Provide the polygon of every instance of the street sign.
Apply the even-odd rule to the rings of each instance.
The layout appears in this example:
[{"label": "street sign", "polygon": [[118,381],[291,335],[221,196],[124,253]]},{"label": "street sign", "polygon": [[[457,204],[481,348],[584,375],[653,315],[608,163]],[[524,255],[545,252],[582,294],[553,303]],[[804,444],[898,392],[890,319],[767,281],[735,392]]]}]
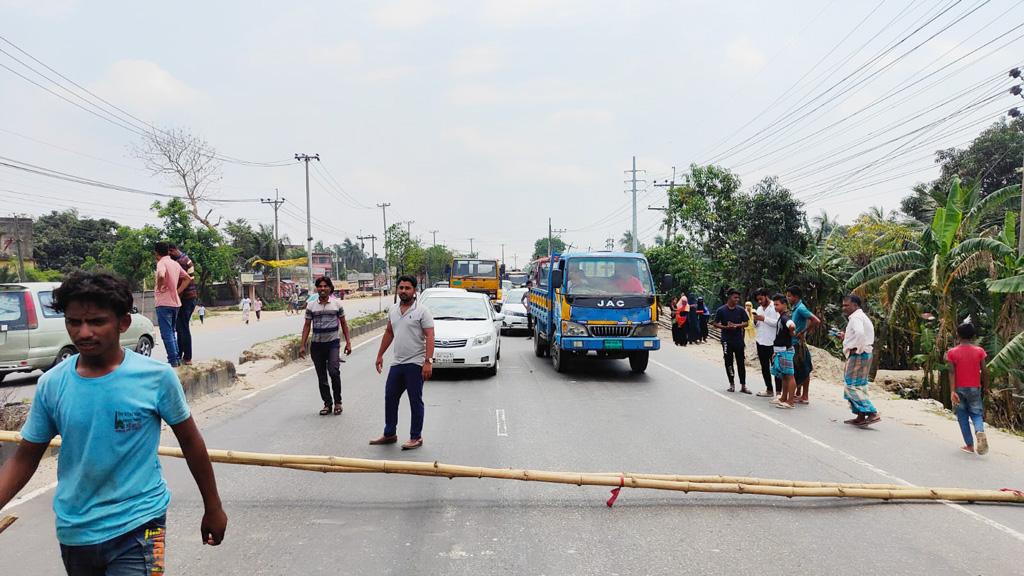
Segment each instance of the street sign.
[{"label": "street sign", "polygon": [[244,284],[249,284],[254,283],[254,273],[244,273],[244,271],[241,275],[241,282]]}]

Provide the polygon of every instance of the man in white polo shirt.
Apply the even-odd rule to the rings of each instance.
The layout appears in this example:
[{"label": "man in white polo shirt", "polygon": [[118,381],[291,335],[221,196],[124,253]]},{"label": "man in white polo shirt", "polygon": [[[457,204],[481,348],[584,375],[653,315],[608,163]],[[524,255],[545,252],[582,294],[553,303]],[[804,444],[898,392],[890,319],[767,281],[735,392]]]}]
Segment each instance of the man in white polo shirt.
[{"label": "man in white polo shirt", "polygon": [[756,298],[759,305],[754,314],[754,319],[756,327],[756,345],[758,358],[766,388],[765,392],[760,392],[756,396],[774,398],[775,394],[782,394],[782,381],[780,377],[774,377],[774,389],[770,368],[773,352],[773,343],[776,337],[779,315],[774,306],[767,289],[761,288],[756,291]]},{"label": "man in white polo shirt", "polygon": [[399,403],[403,393],[408,392],[411,414],[410,440],[402,445],[403,451],[421,447],[423,443],[421,434],[424,420],[423,383],[432,376],[434,344],[434,323],[430,312],[424,307],[419,306],[416,300],[416,279],[412,276],[399,276],[396,286],[400,302],[390,307],[388,322],[376,359],[376,368],[379,374],[383,371],[384,352],[394,343],[394,358],[387,377],[385,392],[385,428],[382,436],[370,441],[371,445],[395,444],[398,439],[397,432]]}]

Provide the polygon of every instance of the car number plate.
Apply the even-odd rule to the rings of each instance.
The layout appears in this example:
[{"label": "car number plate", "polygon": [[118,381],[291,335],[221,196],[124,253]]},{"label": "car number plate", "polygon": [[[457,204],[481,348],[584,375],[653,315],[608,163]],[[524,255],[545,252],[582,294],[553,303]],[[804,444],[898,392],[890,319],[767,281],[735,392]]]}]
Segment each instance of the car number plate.
[{"label": "car number plate", "polygon": [[607,349],[623,349],[623,342],[620,340],[604,340],[604,347]]},{"label": "car number plate", "polygon": [[454,360],[454,354],[450,352],[435,352],[434,356],[435,362],[441,364],[452,363]]}]

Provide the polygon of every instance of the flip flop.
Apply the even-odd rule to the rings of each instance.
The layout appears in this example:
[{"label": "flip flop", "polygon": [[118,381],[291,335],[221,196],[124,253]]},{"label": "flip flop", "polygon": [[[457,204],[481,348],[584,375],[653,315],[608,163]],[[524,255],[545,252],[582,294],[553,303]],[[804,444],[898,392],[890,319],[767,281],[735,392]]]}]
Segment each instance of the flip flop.
[{"label": "flip flop", "polygon": [[769,397],[774,398],[774,393],[764,392],[760,392],[755,395],[758,397]]},{"label": "flip flop", "polygon": [[877,414],[873,416],[856,425],[863,428],[871,425],[878,422],[882,419]]},{"label": "flip flop", "polygon": [[974,454],[975,452],[973,449],[966,446],[963,446],[959,449],[963,452],[971,454]]},{"label": "flip flop", "polygon": [[781,401],[774,404],[775,407],[781,409],[791,409],[795,407],[791,404],[786,403]]},{"label": "flip flop", "polygon": [[325,404],[323,409],[319,410],[319,415],[323,416],[331,414],[332,410],[332,408],[330,404]]}]

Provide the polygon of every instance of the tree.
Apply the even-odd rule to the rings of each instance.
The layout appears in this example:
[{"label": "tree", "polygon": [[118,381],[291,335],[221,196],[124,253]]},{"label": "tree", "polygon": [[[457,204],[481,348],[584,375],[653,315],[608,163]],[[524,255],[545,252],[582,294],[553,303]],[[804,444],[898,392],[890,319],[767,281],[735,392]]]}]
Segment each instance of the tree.
[{"label": "tree", "polygon": [[693,163],[688,173],[683,176],[683,185],[676,187],[680,194],[672,196],[668,207],[679,226],[681,231],[703,248],[704,252],[713,258],[730,256],[736,232],[736,218],[737,205],[736,200],[741,184],[740,178],[725,168],[713,165],[701,166]]},{"label": "tree", "polygon": [[799,202],[793,198],[791,192],[780,184],[777,178],[771,177],[763,180],[753,187],[751,194],[736,195],[733,201],[735,208],[730,226],[735,227],[732,244],[736,264],[731,282],[735,285],[750,290],[763,285],[783,286],[796,272],[801,257],[808,245],[808,239],[803,229],[804,213]]},{"label": "tree", "polygon": [[146,168],[155,175],[162,175],[173,184],[181,187],[189,206],[189,213],[198,222],[211,231],[215,231],[220,222],[214,224],[210,222],[211,208],[203,214],[199,205],[210,196],[209,186],[221,180],[221,165],[212,146],[205,140],[184,129],[169,129],[163,130],[154,128],[143,136],[141,141],[132,145],[132,153],[143,162]]},{"label": "tree", "polygon": [[104,249],[99,261],[104,266],[124,277],[131,283],[133,290],[141,290],[143,286],[143,281],[147,279],[146,286],[151,289],[154,285],[152,278],[155,272],[154,245],[162,236],[161,231],[153,226],[147,225],[140,229],[123,226],[118,229],[116,243]]},{"label": "tree", "polygon": [[37,219],[33,225],[34,248],[33,253],[37,268],[45,270],[54,270],[67,273],[76,268],[81,268],[89,256],[98,258],[104,248],[117,242],[118,222],[107,219],[80,218],[76,210],[70,209],[60,212],[54,211]]},{"label": "tree", "polygon": [[[535,259],[548,256],[549,252],[548,239],[546,236],[535,241],[535,248],[531,259]],[[566,246],[563,240],[557,237],[553,237],[550,242],[551,248],[550,253],[560,253],[566,251]]]},{"label": "tree", "polygon": [[[619,240],[619,245],[622,251],[629,252],[633,251],[633,236],[631,231],[627,229]],[[637,251],[641,252],[645,251],[643,246],[638,240],[637,245]]]},{"label": "tree", "polygon": [[205,294],[210,284],[214,281],[228,280],[231,286],[235,287],[234,281],[237,269],[234,264],[238,252],[233,246],[226,244],[222,235],[216,228],[201,227],[193,228],[188,207],[181,199],[175,198],[164,204],[155,201],[153,208],[164,221],[164,239],[176,244],[189,255],[195,266],[196,282],[201,294]]}]

